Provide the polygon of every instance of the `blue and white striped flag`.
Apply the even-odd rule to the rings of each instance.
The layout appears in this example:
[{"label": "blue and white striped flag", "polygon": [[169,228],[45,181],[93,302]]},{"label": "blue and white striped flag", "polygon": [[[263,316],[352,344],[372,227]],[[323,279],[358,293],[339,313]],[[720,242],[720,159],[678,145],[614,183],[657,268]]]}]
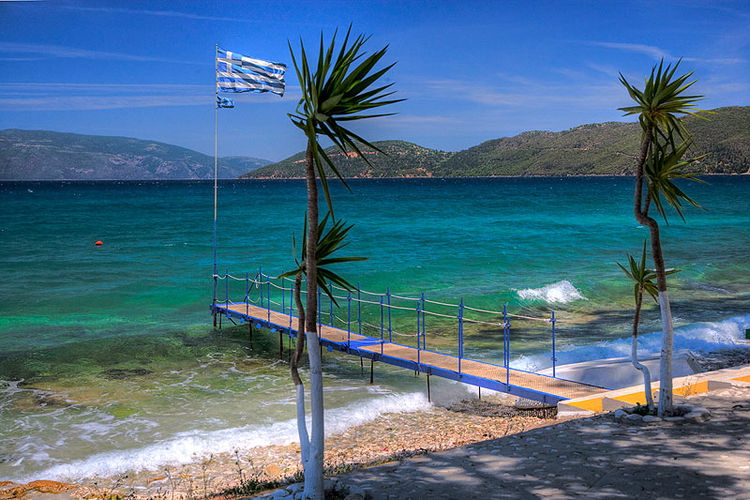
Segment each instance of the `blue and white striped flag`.
[{"label": "blue and white striped flag", "polygon": [[234,108],[234,103],[233,99],[222,97],[217,95],[217,108]]},{"label": "blue and white striped flag", "polygon": [[243,56],[243,55],[218,48],[216,64],[218,89],[224,92],[271,92],[283,97],[285,87],[284,80],[285,64],[268,62]]}]

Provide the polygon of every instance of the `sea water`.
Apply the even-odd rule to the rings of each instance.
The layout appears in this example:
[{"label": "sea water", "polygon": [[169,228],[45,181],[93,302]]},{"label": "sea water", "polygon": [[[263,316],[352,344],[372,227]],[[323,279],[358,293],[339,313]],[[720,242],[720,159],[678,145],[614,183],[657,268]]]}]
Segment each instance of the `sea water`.
[{"label": "sea water", "polygon": [[[47,182],[0,184],[0,480],[71,479],[193,461],[207,454],[247,447],[289,443],[296,439],[293,392],[286,359],[279,359],[277,334],[256,330],[252,344],[245,324],[213,330],[209,308],[213,295],[213,185],[206,182]],[[592,178],[355,180],[331,186],[336,218],[354,225],[342,255],[367,257],[366,261],[341,264],[337,271],[363,290],[431,300],[495,311],[507,305],[509,312],[540,320],[512,320],[511,365],[534,371],[551,365],[551,311],[556,311],[557,357],[560,363],[629,355],[633,289],[615,262],[626,263],[628,253],[639,257],[647,231],[632,219],[632,178],[598,177]],[[734,344],[750,326],[750,210],[750,178],[745,176],[709,177],[706,183],[683,186],[704,208],[686,207],[684,223],[675,213],[661,226],[666,266],[681,270],[669,279],[678,350],[711,350]],[[303,180],[249,180],[218,183],[217,259],[219,274],[255,277],[259,269],[273,277],[294,266],[293,234],[299,246],[307,197]],[[372,420],[384,412],[411,411],[427,406],[423,381],[406,371],[376,364],[374,385],[358,359],[325,352],[324,365],[328,432]],[[497,316],[488,315],[486,324],[466,323],[465,356],[501,362],[503,344]],[[427,317],[427,347],[457,352],[457,322],[443,317]],[[643,354],[657,354],[660,342],[658,308],[647,299],[640,344]],[[416,312],[398,311],[392,330],[415,333]],[[458,396],[469,394],[457,384],[440,389]],[[334,316],[348,319],[347,304],[341,300]],[[378,324],[377,312],[370,311],[369,322]],[[393,339],[413,344],[413,337]],[[217,296],[224,297],[220,279]]]}]

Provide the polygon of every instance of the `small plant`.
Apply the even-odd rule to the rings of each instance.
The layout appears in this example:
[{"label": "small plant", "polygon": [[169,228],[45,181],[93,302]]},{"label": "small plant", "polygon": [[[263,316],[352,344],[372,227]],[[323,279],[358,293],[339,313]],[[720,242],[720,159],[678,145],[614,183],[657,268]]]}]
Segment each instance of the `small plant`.
[{"label": "small plant", "polygon": [[212,453],[209,457],[201,462],[201,474],[203,490],[203,497],[206,498],[208,497],[209,486],[211,479],[208,473],[208,469],[214,457]]}]

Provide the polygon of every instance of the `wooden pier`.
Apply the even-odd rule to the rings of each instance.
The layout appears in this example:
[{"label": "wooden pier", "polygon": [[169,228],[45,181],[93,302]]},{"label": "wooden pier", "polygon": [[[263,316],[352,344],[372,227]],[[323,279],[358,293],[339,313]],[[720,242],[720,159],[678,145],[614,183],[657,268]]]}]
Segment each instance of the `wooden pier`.
[{"label": "wooden pier", "polygon": [[[458,357],[422,348],[395,343],[382,338],[373,337],[319,323],[318,333],[321,345],[342,352],[395,366],[468,384],[514,395],[552,405],[564,400],[580,398],[599,393],[607,389],[545,375],[538,374],[481,361]],[[297,317],[291,313],[282,313],[267,307],[259,307],[248,302],[225,302],[216,302],[212,307],[215,314],[223,315],[233,321],[237,320],[273,330],[296,338]]]}]

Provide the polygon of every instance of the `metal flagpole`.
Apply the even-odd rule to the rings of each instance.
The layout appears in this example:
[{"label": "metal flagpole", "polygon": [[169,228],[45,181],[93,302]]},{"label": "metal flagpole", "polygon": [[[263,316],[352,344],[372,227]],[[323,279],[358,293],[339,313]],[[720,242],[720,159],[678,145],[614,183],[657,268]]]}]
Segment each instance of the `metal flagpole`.
[{"label": "metal flagpole", "polygon": [[[216,325],[216,307],[217,275],[217,187],[218,165],[218,80],[216,80],[215,87],[215,98],[214,102],[215,108],[215,136],[214,159],[214,202],[213,225],[213,231],[214,235],[213,242],[213,276],[214,282],[213,301],[214,323],[214,328]],[[218,64],[217,60],[218,54],[218,44],[215,45],[215,74],[218,70]]]}]

